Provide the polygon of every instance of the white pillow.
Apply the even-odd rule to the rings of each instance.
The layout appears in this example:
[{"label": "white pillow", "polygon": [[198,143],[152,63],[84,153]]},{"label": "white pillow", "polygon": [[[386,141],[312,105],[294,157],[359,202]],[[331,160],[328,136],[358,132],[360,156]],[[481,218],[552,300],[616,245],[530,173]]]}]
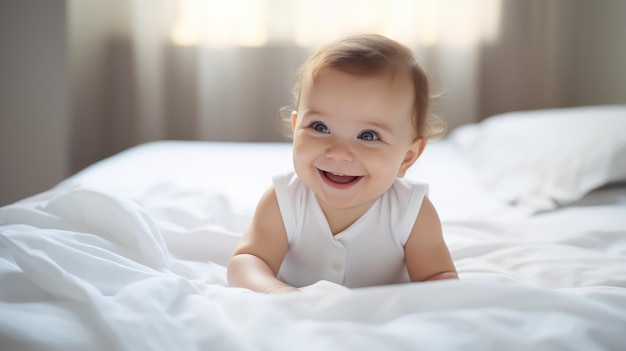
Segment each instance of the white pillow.
[{"label": "white pillow", "polygon": [[552,209],[579,199],[591,190],[613,182],[626,181],[626,105],[608,105],[505,113],[490,117],[479,123],[460,127],[451,134],[450,138],[467,156],[471,166],[475,169],[482,182],[498,196],[509,203],[528,208],[535,211]]}]

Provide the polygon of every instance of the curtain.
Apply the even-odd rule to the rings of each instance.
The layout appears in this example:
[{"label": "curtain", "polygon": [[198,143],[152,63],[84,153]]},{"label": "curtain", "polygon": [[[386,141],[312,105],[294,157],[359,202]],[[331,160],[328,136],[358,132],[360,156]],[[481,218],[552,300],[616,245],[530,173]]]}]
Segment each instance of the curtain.
[{"label": "curtain", "polygon": [[480,45],[496,38],[500,11],[498,0],[467,1],[436,0],[400,1],[371,0],[367,1],[201,0],[182,0],[156,3],[152,1],[132,0],[133,45],[136,49],[134,65],[137,69],[139,139],[146,140],[165,138],[183,138],[240,141],[285,140],[278,116],[279,108],[291,105],[291,87],[296,69],[314,49],[326,42],[353,33],[374,32],[387,35],[411,47],[427,70],[431,71],[435,90],[440,96],[439,108],[452,127],[478,119],[478,58]]},{"label": "curtain", "polygon": [[[444,117],[450,129],[499,113],[514,110],[567,106],[604,100],[585,99],[593,89],[582,84],[578,73],[596,64],[595,57],[579,48],[581,37],[589,44],[606,35],[578,24],[590,20],[588,13],[609,14],[623,10],[623,2],[604,0],[588,4],[582,0],[521,1],[503,0],[316,0],[111,0],[100,4],[75,0],[71,4],[70,25],[72,53],[72,95],[82,97],[74,102],[73,149],[73,171],[77,170],[98,159],[142,142],[165,139],[232,141],[288,141],[278,110],[292,104],[292,86],[296,68],[321,44],[352,33],[374,32],[386,35],[409,46],[430,75],[435,96],[434,112]],[[614,15],[611,23],[623,23],[620,16]]]}]

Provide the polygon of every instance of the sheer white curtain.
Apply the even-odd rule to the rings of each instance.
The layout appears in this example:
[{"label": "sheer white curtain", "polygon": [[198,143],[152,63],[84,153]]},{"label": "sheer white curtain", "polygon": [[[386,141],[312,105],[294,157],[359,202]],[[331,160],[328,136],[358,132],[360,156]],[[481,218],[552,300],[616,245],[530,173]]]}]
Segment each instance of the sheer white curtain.
[{"label": "sheer white curtain", "polygon": [[76,171],[102,158],[142,142],[161,139],[184,139],[250,141],[286,140],[277,110],[292,103],[291,90],[295,70],[314,49],[328,41],[354,32],[375,32],[387,35],[411,47],[432,78],[436,98],[435,112],[446,118],[450,128],[498,113],[514,110],[626,102],[626,68],[626,46],[623,39],[626,2],[613,0],[526,0],[316,0],[119,0],[97,1],[70,0],[68,12],[71,86],[71,156],[71,170]]},{"label": "sheer white curtain", "polygon": [[352,33],[373,32],[386,35],[411,47],[430,74],[439,97],[436,112],[444,116],[451,127],[477,120],[479,116],[479,59],[481,44],[497,39],[501,0],[458,1],[454,0],[341,0],[197,0],[159,1],[133,0],[131,14],[137,94],[137,123],[139,140],[144,141],[165,138],[175,138],[242,141],[283,140],[284,131],[277,115],[280,108],[291,103],[291,86],[294,73],[301,62],[316,48],[326,42]]}]

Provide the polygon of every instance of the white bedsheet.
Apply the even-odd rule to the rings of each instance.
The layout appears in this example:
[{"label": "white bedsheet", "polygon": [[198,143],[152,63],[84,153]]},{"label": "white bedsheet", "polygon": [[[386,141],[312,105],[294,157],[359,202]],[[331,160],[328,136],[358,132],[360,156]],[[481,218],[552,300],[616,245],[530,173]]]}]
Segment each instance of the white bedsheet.
[{"label": "white bedsheet", "polygon": [[431,197],[441,212],[446,238],[462,280],[345,290],[319,288],[296,294],[268,296],[226,286],[224,264],[273,172],[290,170],[290,148],[280,144],[229,144],[162,142],[141,146],[87,169],[51,190],[0,209],[0,350],[425,350],[624,350],[626,346],[626,191],[622,188],[610,188],[595,192],[578,203],[553,212],[530,216],[497,203],[473,181],[471,174],[446,143],[434,144],[410,175],[431,182]]}]

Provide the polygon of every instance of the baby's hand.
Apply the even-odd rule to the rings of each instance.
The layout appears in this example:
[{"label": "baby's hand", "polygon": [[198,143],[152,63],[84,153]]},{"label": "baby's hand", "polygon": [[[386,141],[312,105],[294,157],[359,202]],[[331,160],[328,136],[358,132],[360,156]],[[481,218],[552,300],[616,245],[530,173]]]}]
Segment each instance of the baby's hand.
[{"label": "baby's hand", "polygon": [[350,290],[348,288],[339,284],[325,280],[321,280],[313,284],[300,288],[301,291],[307,293],[319,293],[340,292],[345,292]]}]

